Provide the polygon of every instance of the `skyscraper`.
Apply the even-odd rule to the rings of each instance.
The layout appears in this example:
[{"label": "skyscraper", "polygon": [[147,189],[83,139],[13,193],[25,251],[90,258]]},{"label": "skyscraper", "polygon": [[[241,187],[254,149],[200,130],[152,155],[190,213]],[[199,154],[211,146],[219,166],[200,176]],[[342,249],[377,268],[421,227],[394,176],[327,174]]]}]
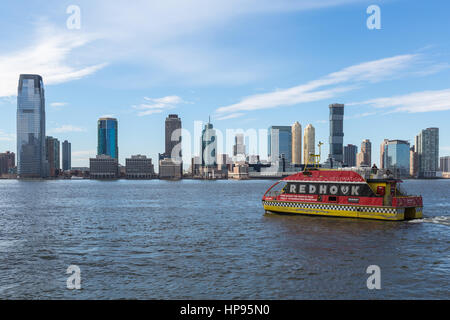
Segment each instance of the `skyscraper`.
[{"label": "skyscraper", "polygon": [[19,79],[17,103],[17,169],[19,178],[39,178],[47,176],[47,165],[45,149],[45,104],[44,87],[42,77],[38,75],[22,74]]},{"label": "skyscraper", "polygon": [[2,153],[0,153],[0,176],[3,174],[8,174],[11,169],[14,168],[15,164],[15,153],[7,151],[8,152]]},{"label": "skyscraper", "polygon": [[217,164],[217,139],[216,132],[212,124],[208,122],[202,132],[201,148],[202,152],[201,156],[202,160],[202,167],[215,167]]},{"label": "skyscraper", "polygon": [[418,176],[422,178],[431,177],[436,177],[436,173],[439,169],[439,128],[428,128],[421,131],[416,137],[416,150],[418,154],[419,160],[419,171]]},{"label": "skyscraper", "polygon": [[329,104],[330,114],[330,130],[329,145],[330,151],[329,158],[335,161],[342,163],[343,161],[343,141],[344,133],[343,129],[344,109],[344,104]]},{"label": "skyscraper", "polygon": [[440,171],[445,172],[450,172],[450,156],[440,157]]},{"label": "skyscraper", "polygon": [[310,154],[315,154],[315,128],[310,124],[308,124],[306,128],[304,129],[304,133],[303,154],[303,162],[304,164],[308,163]]},{"label": "skyscraper", "polygon": [[385,146],[384,153],[384,166],[392,172],[398,177],[405,177],[409,176],[410,172],[410,145],[408,141],[400,140],[389,140]]},{"label": "skyscraper", "polygon": [[246,148],[244,142],[244,134],[240,133],[237,133],[235,137],[235,143],[233,147],[233,156],[241,156],[245,157],[246,153]]},{"label": "skyscraper", "polygon": [[344,164],[348,166],[349,167],[355,167],[356,165],[356,159],[358,151],[358,147],[352,144],[348,144],[347,146],[344,146]]},{"label": "skyscraper", "polygon": [[69,170],[71,170],[71,143],[70,143],[66,140],[65,140],[62,145],[62,168],[64,171]]},{"label": "skyscraper", "polygon": [[292,135],[292,163],[295,164],[301,164],[302,156],[302,130],[301,126],[299,122],[295,122],[292,128],[291,137]]},{"label": "skyscraper", "polygon": [[[165,152],[163,156],[165,158],[169,158],[179,160],[181,161],[182,154],[181,153],[181,141],[182,143],[181,130],[182,126],[181,119],[175,114],[169,114],[165,121]],[[176,150],[173,149],[178,145]]]},{"label": "skyscraper", "polygon": [[271,126],[268,130],[268,154],[270,161],[275,162],[283,158],[286,164],[291,163],[292,159],[292,135],[291,126]]},{"label": "skyscraper", "polygon": [[371,156],[371,143],[369,139],[366,139],[362,141],[361,146],[361,151],[357,156],[357,165],[358,167],[363,166],[371,166],[372,159]]},{"label": "skyscraper", "polygon": [[117,119],[113,118],[100,118],[98,121],[98,142],[97,155],[108,155],[112,158],[118,160],[118,123]]},{"label": "skyscraper", "polygon": [[418,159],[418,155],[416,151],[414,146],[410,148],[410,176],[413,177],[417,177],[418,171],[418,167],[419,166]]},{"label": "skyscraper", "polygon": [[51,177],[55,177],[59,174],[60,166],[60,144],[59,140],[50,136],[46,136],[46,160],[48,161],[49,169],[49,174]]},{"label": "skyscraper", "polygon": [[386,168],[384,160],[385,145],[386,146],[389,140],[388,139],[384,139],[380,146],[380,168]]}]

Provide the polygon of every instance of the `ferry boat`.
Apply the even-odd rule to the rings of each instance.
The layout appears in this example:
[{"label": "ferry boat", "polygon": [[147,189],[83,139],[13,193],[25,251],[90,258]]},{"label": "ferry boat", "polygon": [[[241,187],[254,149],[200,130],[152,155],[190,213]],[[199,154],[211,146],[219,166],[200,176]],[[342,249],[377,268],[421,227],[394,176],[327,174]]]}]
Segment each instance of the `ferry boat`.
[{"label": "ferry boat", "polygon": [[315,160],[316,166],[308,170],[305,164],[305,170],[278,181],[267,190],[262,199],[263,206],[267,213],[277,213],[300,214],[373,219],[390,220],[406,220],[422,218],[423,201],[421,196],[411,196],[402,191],[400,186],[401,180],[394,177],[389,171],[370,167],[354,169],[350,168],[324,169],[319,168],[320,155],[311,155]]},{"label": "ferry boat", "polygon": [[423,204],[421,196],[407,196],[398,185],[403,181],[394,178],[380,170],[376,173],[370,173],[367,179],[357,172],[351,170],[333,169],[313,169],[297,173],[280,180],[269,188],[264,195],[262,200],[265,212],[280,213],[287,213],[345,217],[390,220],[405,220],[422,218],[422,212]]}]

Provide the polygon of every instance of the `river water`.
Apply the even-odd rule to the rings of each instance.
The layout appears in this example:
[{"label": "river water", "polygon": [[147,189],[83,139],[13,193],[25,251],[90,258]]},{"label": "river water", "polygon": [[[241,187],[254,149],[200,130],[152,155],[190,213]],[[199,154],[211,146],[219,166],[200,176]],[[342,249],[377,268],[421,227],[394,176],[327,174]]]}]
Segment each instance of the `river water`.
[{"label": "river water", "polygon": [[[175,182],[154,180],[150,181],[28,181],[2,180],[0,184],[0,299],[376,299],[450,299],[450,180],[407,180],[402,187],[413,194],[422,194],[424,198],[424,219],[407,222],[398,222],[322,217],[265,215],[260,202],[263,192],[274,182],[267,180],[233,181],[202,181],[186,180]],[[81,269],[81,290],[66,289],[67,267],[75,264]],[[369,290],[366,283],[368,276],[366,270],[369,265],[378,265],[381,271],[381,290]]]}]

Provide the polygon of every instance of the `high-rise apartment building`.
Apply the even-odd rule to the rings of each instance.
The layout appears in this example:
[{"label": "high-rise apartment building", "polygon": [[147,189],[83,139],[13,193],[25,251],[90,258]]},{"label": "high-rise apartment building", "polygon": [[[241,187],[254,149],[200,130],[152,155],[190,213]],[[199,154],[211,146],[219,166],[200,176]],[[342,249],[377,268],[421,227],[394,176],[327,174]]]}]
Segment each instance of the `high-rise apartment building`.
[{"label": "high-rise apartment building", "polygon": [[66,139],[62,144],[62,167],[63,171],[71,170],[71,143],[69,143]]},{"label": "high-rise apartment building", "polygon": [[384,139],[380,146],[380,168],[383,168],[384,170],[385,166],[384,157],[385,147],[389,141],[389,139]]},{"label": "high-rise apartment building", "polygon": [[268,155],[271,162],[276,162],[282,159],[286,164],[290,164],[292,161],[292,133],[291,126],[271,126],[268,130]]},{"label": "high-rise apartment building", "polygon": [[107,155],[114,159],[118,160],[119,156],[118,145],[118,122],[116,118],[111,118],[105,117],[107,118],[100,118],[98,121],[98,140],[97,155]]},{"label": "high-rise apartment building", "polygon": [[295,164],[300,165],[302,160],[302,128],[299,122],[295,122],[291,129],[292,143],[292,164]]},{"label": "high-rise apartment building", "polygon": [[52,177],[59,175],[60,167],[60,144],[59,140],[50,136],[46,136],[46,159],[48,163],[49,169],[49,175]]},{"label": "high-rise apartment building", "polygon": [[450,172],[450,156],[440,157],[440,171],[445,172]]},{"label": "high-rise apartment building", "polygon": [[418,173],[419,163],[418,158],[418,154],[415,150],[415,147],[411,147],[410,150],[410,176],[413,177],[417,177]]},{"label": "high-rise apartment building", "polygon": [[343,141],[344,133],[343,129],[344,109],[344,104],[329,104],[330,116],[330,128],[329,147],[330,149],[329,158],[335,161],[342,163],[343,161]]},{"label": "high-rise apartment building", "polygon": [[371,154],[371,143],[369,139],[366,139],[362,141],[361,146],[361,152],[357,154],[357,165],[358,167],[363,166],[371,166],[371,159],[372,161]]},{"label": "high-rise apartment building", "polygon": [[5,174],[9,174],[11,169],[14,168],[15,164],[15,153],[8,151],[4,153],[0,153],[0,175]]},{"label": "high-rise apartment building", "polygon": [[349,167],[355,167],[356,165],[356,160],[358,151],[358,147],[357,146],[352,144],[348,144],[347,146],[344,146],[344,165],[345,165]]},{"label": "high-rise apartment building", "polygon": [[303,153],[303,163],[305,164],[309,162],[309,157],[311,154],[315,154],[315,128],[310,124],[308,124],[304,131]]},{"label": "high-rise apartment building", "polygon": [[17,102],[17,171],[19,178],[39,178],[46,177],[48,172],[48,167],[46,159],[45,144],[45,98],[43,81],[41,76],[29,74],[21,74],[19,80]]},{"label": "high-rise apartment building", "polygon": [[439,128],[428,128],[421,131],[416,137],[415,142],[416,152],[418,153],[419,163],[419,171],[418,176],[421,178],[436,177],[436,172],[439,171]]}]

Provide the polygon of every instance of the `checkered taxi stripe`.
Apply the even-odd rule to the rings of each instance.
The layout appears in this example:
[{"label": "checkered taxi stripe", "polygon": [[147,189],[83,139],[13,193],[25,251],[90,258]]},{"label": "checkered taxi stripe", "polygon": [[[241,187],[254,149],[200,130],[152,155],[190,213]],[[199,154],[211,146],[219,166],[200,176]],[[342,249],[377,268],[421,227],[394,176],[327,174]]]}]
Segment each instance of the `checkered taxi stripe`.
[{"label": "checkered taxi stripe", "polygon": [[401,208],[391,208],[373,207],[351,206],[340,205],[326,204],[312,204],[308,203],[288,202],[263,201],[263,204],[268,206],[289,207],[308,209],[331,210],[357,211],[365,212],[384,213],[389,213],[394,214],[402,212],[405,209]]}]

